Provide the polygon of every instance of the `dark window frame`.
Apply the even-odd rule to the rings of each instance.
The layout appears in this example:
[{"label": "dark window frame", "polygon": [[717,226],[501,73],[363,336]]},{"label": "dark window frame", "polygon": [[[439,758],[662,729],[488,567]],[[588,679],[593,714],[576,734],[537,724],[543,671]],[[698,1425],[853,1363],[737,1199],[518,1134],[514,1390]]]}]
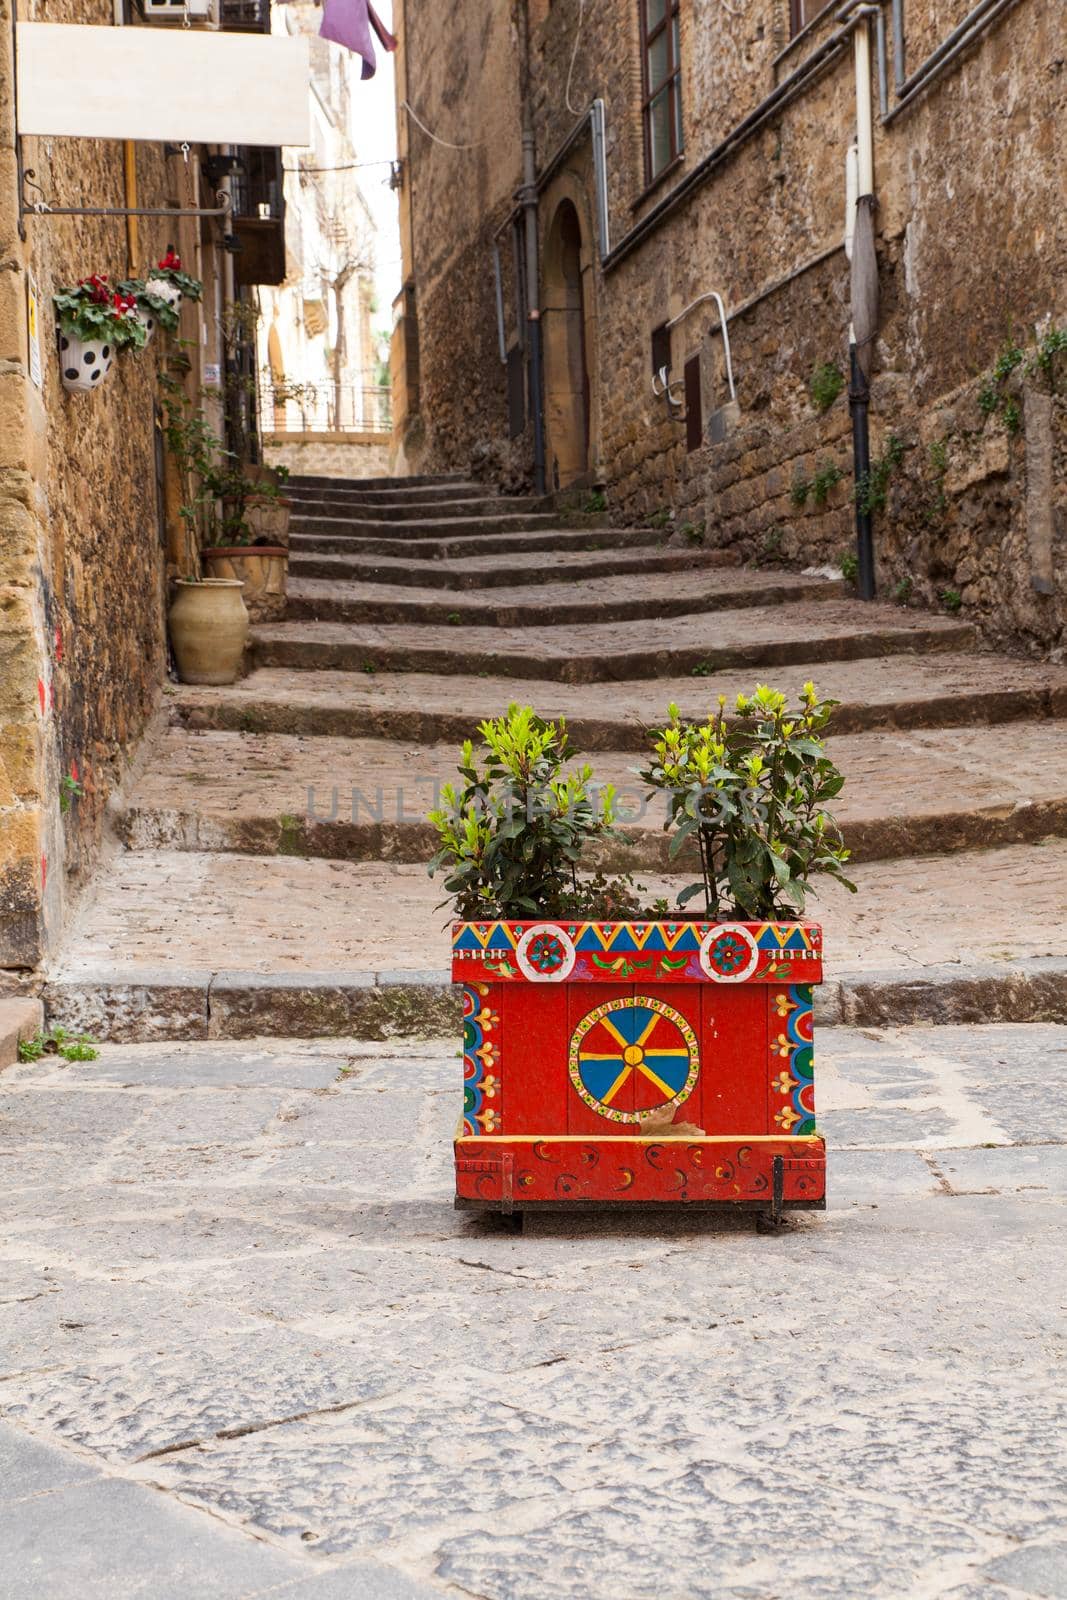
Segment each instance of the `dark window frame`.
[{"label": "dark window frame", "polygon": [[[789,0],[790,40],[794,39],[812,25],[832,4],[834,0]],[[810,6],[810,14],[807,14]]]},{"label": "dark window frame", "polygon": [[[663,19],[650,29],[648,25],[648,11],[650,0],[639,0],[642,88],[641,111],[646,187],[651,187],[681,156],[684,150],[684,137],[681,125],[681,68],[680,23],[681,0],[665,0]],[[652,105],[666,91],[668,108],[669,154],[657,169],[653,163],[652,130]],[[650,81],[649,68],[650,50],[661,35],[665,35],[667,48],[667,72],[654,86]]]}]

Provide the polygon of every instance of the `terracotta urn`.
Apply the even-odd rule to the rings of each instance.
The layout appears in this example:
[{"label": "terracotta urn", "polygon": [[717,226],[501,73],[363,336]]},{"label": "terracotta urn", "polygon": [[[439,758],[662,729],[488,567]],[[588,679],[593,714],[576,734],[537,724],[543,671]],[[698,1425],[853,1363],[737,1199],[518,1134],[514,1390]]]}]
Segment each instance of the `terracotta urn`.
[{"label": "terracotta urn", "polygon": [[242,595],[242,582],[238,579],[211,576],[202,581],[179,579],[169,614],[170,634],[180,678],[184,683],[202,685],[226,685],[234,683],[239,675],[249,630],[249,619]]}]

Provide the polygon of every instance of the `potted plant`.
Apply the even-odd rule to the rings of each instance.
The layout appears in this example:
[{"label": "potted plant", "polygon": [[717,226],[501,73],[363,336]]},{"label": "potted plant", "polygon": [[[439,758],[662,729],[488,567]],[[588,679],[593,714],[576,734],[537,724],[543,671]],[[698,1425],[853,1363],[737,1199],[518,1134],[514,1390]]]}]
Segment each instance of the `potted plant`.
[{"label": "potted plant", "polygon": [[209,573],[215,577],[239,578],[243,583],[245,603],[252,621],[277,619],[285,615],[288,558],[287,527],[285,544],[281,542],[266,513],[280,506],[281,494],[276,485],[250,479],[231,453],[220,450],[217,465],[205,478],[206,489],[213,503],[207,519],[207,533],[203,554]]},{"label": "potted plant", "polygon": [[681,898],[705,891],[703,912],[670,911],[664,901],[642,910],[631,882],[577,877],[584,844],[615,827],[613,794],[596,792],[589,767],[565,773],[572,756],[564,728],[517,707],[479,728],[482,749],[464,746],[460,787],[446,787],[431,819],[441,840],[430,873],[444,869],[459,919],[453,926],[453,974],[464,1003],[464,1116],[456,1141],[456,1205],[496,1210],[692,1203],[754,1208],[778,1223],[784,1208],[825,1205],[825,1148],[814,1124],[811,986],[821,980],[821,932],[799,917],[813,875],[842,879],[847,854],[825,806],[842,785],[820,737],[833,708],[809,685],[793,714],[780,694],[762,687],[738,702],[736,720],[726,719],[724,703],[703,726],[684,725],[674,707],[642,774],[654,795],[664,799],[675,852],[696,836],[703,873]]},{"label": "potted plant", "polygon": [[281,496],[278,487],[249,480],[233,452],[228,451],[175,379],[166,373],[161,377],[167,444],[179,470],[185,491],[179,513],[194,537],[208,578],[240,583],[247,616],[253,620],[275,619],[284,615],[288,556],[288,549],[254,528],[248,505]]},{"label": "potted plant", "polygon": [[143,348],[147,335],[136,313],[136,302],[129,296],[111,289],[106,275],[95,274],[54,296],[62,384],[70,392],[90,392],[105,382],[118,351]]},{"label": "potted plant", "polygon": [[250,487],[244,498],[244,518],[255,540],[264,539],[276,546],[289,550],[292,503],[285,491],[290,473],[288,467],[281,465],[272,467],[262,463],[244,463],[242,471]]},{"label": "potted plant", "polygon": [[[168,622],[179,678],[190,684],[232,684],[240,674],[249,630],[249,616],[243,600],[243,581],[233,575],[208,575],[177,578]],[[169,371],[160,375],[166,441],[181,480],[183,495],[179,513],[189,533],[192,550],[199,550],[205,528],[218,517],[218,507],[211,484],[222,445],[198,409],[189,400],[176,378]]]}]

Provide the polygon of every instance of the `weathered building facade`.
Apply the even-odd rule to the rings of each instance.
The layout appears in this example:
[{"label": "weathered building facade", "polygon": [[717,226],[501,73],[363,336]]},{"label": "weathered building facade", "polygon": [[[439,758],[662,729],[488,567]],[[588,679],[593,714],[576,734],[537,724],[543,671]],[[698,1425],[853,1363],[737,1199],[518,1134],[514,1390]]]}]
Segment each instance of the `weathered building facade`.
[{"label": "weathered building facade", "polygon": [[[507,483],[529,482],[536,472],[540,404],[545,486],[604,487],[611,511],[625,521],[670,514],[688,537],[733,547],[742,559],[830,562],[855,545],[856,494],[873,522],[879,592],[966,610],[990,636],[1054,649],[1067,619],[1063,551],[1067,527],[1067,429],[1058,331],[1067,324],[1067,18],[1061,0],[905,0],[821,6],[810,0],[537,0],[418,5],[406,0],[398,84],[407,280],[393,365],[406,376],[406,413],[397,419],[397,448],[411,468],[476,468]],[[862,367],[870,365],[870,470],[856,469],[850,408],[850,348],[860,328],[855,396],[866,398]],[[873,219],[877,299],[862,274],[864,212]],[[536,263],[525,252],[528,215],[536,215]]]},{"label": "weathered building facade", "polygon": [[[69,910],[99,854],[108,802],[159,699],[166,674],[168,576],[194,573],[196,558],[177,512],[182,492],[164,446],[160,368],[221,426],[226,309],[268,269],[272,243],[281,239],[282,216],[255,173],[280,164],[280,153],[260,150],[243,163],[233,153],[226,169],[244,171],[247,194],[219,215],[217,150],[95,139],[16,137],[13,18],[7,7],[0,51],[0,401],[0,991],[37,966],[55,947]],[[167,344],[157,336],[142,353],[121,356],[106,383],[89,394],[68,394],[61,384],[52,295],[96,273],[117,281],[146,274],[170,246],[205,287],[201,305],[183,302],[179,334]],[[47,9],[49,22],[140,25],[144,18],[128,6],[117,16],[110,0],[70,0]],[[270,9],[254,0],[236,0],[222,25],[261,32]],[[160,208],[209,216],[124,215]],[[113,214],[61,215],[65,207]],[[33,5],[20,11],[23,20],[38,20]]]}]

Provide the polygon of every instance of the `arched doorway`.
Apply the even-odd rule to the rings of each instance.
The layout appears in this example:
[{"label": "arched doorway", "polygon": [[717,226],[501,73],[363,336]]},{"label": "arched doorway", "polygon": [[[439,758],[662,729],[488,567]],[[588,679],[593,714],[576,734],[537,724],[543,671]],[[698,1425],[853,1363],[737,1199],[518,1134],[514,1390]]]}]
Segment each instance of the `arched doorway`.
[{"label": "arched doorway", "polygon": [[273,322],[268,333],[267,348],[273,405],[273,425],[276,430],[284,431],[286,426],[285,378],[284,358],[277,323]]},{"label": "arched doorway", "polygon": [[583,240],[580,220],[573,202],[565,198],[557,208],[547,235],[543,275],[543,329],[545,372],[545,405],[550,480],[557,487],[566,487],[585,478],[590,466],[591,402],[586,333],[587,304],[583,281]]}]

